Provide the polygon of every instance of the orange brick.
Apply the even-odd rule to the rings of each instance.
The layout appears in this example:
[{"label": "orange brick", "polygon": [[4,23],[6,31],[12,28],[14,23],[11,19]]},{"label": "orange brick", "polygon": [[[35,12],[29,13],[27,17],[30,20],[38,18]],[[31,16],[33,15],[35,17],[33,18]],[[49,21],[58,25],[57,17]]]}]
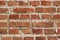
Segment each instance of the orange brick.
[{"label": "orange brick", "polygon": [[19,34],[19,30],[17,29],[9,29],[9,34]]},{"label": "orange brick", "polygon": [[32,29],[32,33],[35,34],[42,34],[43,32],[42,31],[44,30],[40,29]]},{"label": "orange brick", "polygon": [[15,1],[8,1],[8,6],[13,6],[17,5],[17,2]]},{"label": "orange brick", "polygon": [[44,37],[36,37],[36,40],[46,40],[46,38]]},{"label": "orange brick", "polygon": [[44,29],[44,34],[48,35],[52,35],[57,33],[52,29]]},{"label": "orange brick", "polygon": [[24,40],[34,40],[34,38],[32,37],[24,37]]},{"label": "orange brick", "polygon": [[19,1],[18,4],[20,6],[27,6],[29,4],[23,1]]},{"label": "orange brick", "polygon": [[10,16],[9,14],[9,19],[19,19],[19,15],[15,14],[11,14]]},{"label": "orange brick", "polygon": [[57,37],[55,36],[51,37],[53,36],[48,36],[47,39],[50,40],[57,40]]},{"label": "orange brick", "polygon": [[14,10],[13,8],[13,12],[19,12],[23,13],[30,12],[34,12],[34,9],[32,8],[15,8]]},{"label": "orange brick", "polygon": [[30,22],[10,22],[9,25],[11,27],[29,27],[30,26]]},{"label": "orange brick", "polygon": [[30,29],[22,29],[22,32],[25,34],[30,34],[30,32],[31,34]]},{"label": "orange brick", "polygon": [[51,1],[41,1],[41,5],[46,6],[51,6]]},{"label": "orange brick", "polygon": [[20,19],[30,19],[30,15],[28,14],[20,14]]},{"label": "orange brick", "polygon": [[8,26],[7,22],[0,22],[0,27],[8,27]]},{"label": "orange brick", "polygon": [[6,2],[4,1],[0,1],[0,7],[2,5],[6,5]]},{"label": "orange brick", "polygon": [[7,8],[6,8],[0,8],[0,12],[4,13],[9,11],[8,10]]},{"label": "orange brick", "polygon": [[7,34],[7,29],[0,29],[0,34]]},{"label": "orange brick", "polygon": [[60,6],[60,1],[54,1],[53,4],[55,6]]},{"label": "orange brick", "polygon": [[30,1],[30,5],[35,6],[41,5],[40,4],[40,2],[38,1]]},{"label": "orange brick", "polygon": [[13,40],[23,40],[23,37],[13,37]]},{"label": "orange brick", "polygon": [[53,16],[50,14],[42,14],[42,19],[53,19]]},{"label": "orange brick", "polygon": [[34,22],[33,21],[32,26],[37,27],[53,27],[54,26],[53,22],[36,22],[38,23]]},{"label": "orange brick", "polygon": [[0,15],[0,20],[4,20],[8,19],[8,15]]},{"label": "orange brick", "polygon": [[9,37],[2,37],[2,39],[0,40],[11,40],[12,38],[8,36]]},{"label": "orange brick", "polygon": [[31,15],[31,19],[40,19],[40,16],[35,14],[33,15]]},{"label": "orange brick", "polygon": [[52,13],[56,12],[56,9],[54,8],[35,8],[35,12],[42,13]]},{"label": "orange brick", "polygon": [[54,19],[58,20],[59,18],[60,20],[60,14],[56,14],[55,16],[54,14]]}]

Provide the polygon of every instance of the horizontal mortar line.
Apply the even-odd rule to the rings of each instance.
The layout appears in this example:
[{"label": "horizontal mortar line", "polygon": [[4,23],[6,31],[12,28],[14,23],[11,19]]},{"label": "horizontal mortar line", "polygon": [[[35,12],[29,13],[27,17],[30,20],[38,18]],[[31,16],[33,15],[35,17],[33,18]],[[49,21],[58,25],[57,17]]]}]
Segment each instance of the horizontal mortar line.
[{"label": "horizontal mortar line", "polygon": [[15,34],[17,35],[12,35],[8,34],[10,35],[3,35],[5,34],[1,35],[2,36],[33,36],[31,37],[37,36],[35,37],[40,36],[60,36],[60,35],[21,35]]}]

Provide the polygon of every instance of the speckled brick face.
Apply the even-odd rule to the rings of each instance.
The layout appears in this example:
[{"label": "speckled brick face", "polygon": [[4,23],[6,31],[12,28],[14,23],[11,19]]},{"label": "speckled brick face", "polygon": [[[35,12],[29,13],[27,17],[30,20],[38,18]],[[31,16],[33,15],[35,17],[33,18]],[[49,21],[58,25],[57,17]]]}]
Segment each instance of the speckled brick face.
[{"label": "speckled brick face", "polygon": [[60,0],[0,0],[0,40],[60,40]]}]

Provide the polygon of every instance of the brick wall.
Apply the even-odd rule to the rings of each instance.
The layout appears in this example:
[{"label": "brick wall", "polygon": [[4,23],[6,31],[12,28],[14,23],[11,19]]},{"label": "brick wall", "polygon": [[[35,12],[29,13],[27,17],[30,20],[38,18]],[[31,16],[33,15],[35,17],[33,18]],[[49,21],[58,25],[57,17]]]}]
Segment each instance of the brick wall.
[{"label": "brick wall", "polygon": [[60,0],[0,0],[0,40],[60,40]]}]

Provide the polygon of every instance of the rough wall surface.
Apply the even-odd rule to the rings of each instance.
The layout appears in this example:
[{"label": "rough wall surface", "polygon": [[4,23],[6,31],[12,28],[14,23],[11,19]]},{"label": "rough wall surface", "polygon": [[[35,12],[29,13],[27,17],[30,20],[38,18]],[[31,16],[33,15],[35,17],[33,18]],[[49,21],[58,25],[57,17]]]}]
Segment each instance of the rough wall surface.
[{"label": "rough wall surface", "polygon": [[60,0],[0,0],[0,40],[60,40]]}]

